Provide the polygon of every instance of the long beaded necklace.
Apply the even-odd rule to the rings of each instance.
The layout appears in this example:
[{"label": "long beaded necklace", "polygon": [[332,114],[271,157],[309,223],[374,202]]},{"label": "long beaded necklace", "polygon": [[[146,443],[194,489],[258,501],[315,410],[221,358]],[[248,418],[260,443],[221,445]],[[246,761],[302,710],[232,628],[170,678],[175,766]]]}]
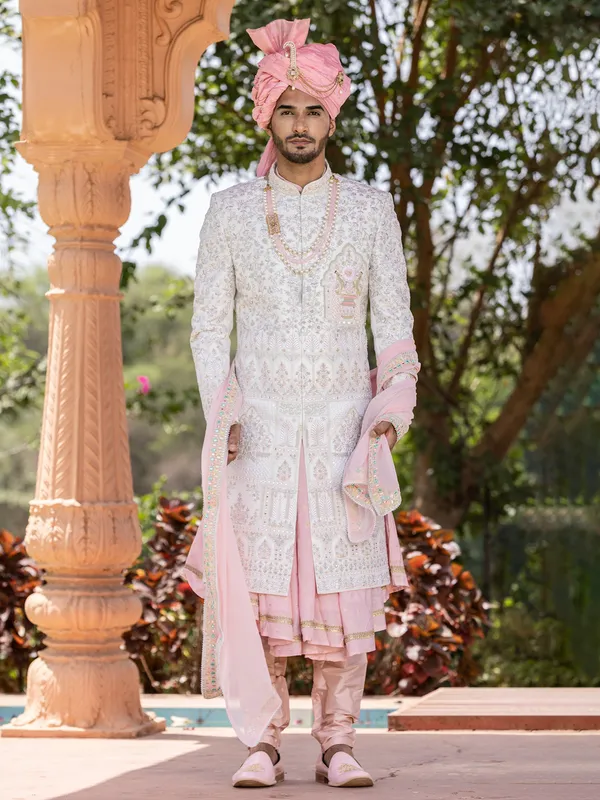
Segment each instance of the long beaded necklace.
[{"label": "long beaded necklace", "polygon": [[293,249],[285,241],[282,236],[279,218],[275,208],[272,188],[267,178],[265,189],[265,207],[267,228],[276,252],[285,265],[293,272],[298,275],[308,274],[316,265],[329,246],[337,213],[339,194],[339,179],[334,174],[329,179],[329,187],[326,212],[315,241],[309,250],[303,253]]}]

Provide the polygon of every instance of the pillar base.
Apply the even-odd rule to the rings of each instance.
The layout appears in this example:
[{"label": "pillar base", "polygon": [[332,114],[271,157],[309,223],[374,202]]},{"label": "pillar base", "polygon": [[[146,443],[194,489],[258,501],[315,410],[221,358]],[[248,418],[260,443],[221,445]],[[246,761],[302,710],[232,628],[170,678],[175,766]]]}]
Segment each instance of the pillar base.
[{"label": "pillar base", "polygon": [[132,738],[149,735],[166,730],[166,720],[143,710],[139,690],[138,670],[125,651],[116,649],[116,640],[96,647],[98,651],[94,657],[78,655],[74,647],[69,657],[64,644],[54,643],[48,638],[48,646],[30,665],[27,678],[27,698],[24,712],[0,729],[2,736],[15,737]]},{"label": "pillar base", "polygon": [[10,723],[0,728],[0,737],[13,738],[117,738],[128,739],[151,735],[164,731],[166,727],[166,721],[163,717],[153,719],[149,717],[147,721],[141,724],[118,730],[100,727],[89,729],[79,728],[66,725],[58,727],[52,727],[47,724],[36,722],[21,726]]}]

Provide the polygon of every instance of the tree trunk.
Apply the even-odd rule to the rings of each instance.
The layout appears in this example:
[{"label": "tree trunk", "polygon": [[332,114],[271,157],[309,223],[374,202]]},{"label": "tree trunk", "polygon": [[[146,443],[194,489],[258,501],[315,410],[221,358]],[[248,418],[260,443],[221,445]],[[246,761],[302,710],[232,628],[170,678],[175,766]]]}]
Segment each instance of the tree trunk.
[{"label": "tree trunk", "polygon": [[457,502],[458,498],[447,497],[438,491],[432,448],[428,447],[426,451],[420,452],[415,460],[414,483],[414,497],[413,504],[420,512],[445,528],[454,529],[460,524],[468,511],[470,500],[465,502]]}]

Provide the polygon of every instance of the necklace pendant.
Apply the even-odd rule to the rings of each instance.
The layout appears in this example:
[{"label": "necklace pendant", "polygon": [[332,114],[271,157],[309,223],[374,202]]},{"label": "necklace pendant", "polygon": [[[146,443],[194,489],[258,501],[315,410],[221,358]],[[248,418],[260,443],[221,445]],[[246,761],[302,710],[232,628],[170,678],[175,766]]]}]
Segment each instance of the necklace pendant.
[{"label": "necklace pendant", "polygon": [[273,213],[271,214],[267,214],[266,219],[268,231],[269,235],[279,235],[281,232],[279,218],[277,213]]}]

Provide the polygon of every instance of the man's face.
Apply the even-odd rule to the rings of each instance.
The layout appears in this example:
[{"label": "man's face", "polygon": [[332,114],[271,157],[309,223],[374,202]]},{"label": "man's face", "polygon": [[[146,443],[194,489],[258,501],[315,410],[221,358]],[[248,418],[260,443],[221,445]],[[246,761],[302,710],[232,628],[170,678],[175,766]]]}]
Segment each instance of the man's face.
[{"label": "man's face", "polygon": [[280,97],[271,119],[270,128],[275,145],[279,153],[291,162],[301,164],[309,163],[319,156],[326,146],[328,139],[335,131],[335,124],[319,100],[297,89],[288,88]]}]

